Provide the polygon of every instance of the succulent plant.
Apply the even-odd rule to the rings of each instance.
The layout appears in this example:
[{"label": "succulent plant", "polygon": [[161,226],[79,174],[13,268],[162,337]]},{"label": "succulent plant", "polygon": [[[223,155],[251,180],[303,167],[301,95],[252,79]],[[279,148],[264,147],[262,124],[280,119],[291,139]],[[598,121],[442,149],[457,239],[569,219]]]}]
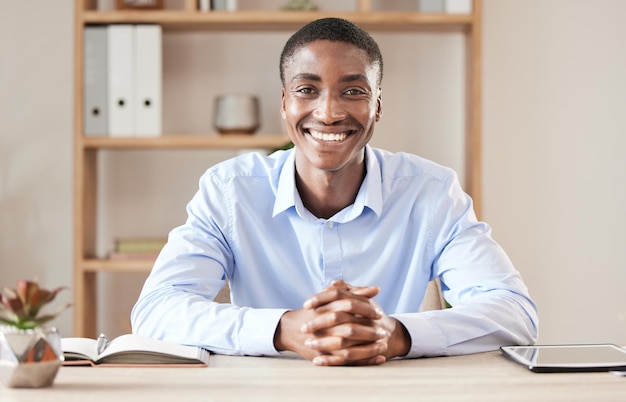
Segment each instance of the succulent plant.
[{"label": "succulent plant", "polygon": [[5,287],[1,296],[0,307],[0,322],[18,329],[31,329],[36,328],[55,318],[64,310],[71,306],[69,302],[54,312],[49,314],[40,314],[43,307],[52,302],[58,293],[68,287],[60,287],[50,290],[40,288],[37,281],[31,281],[20,279],[15,289]]}]

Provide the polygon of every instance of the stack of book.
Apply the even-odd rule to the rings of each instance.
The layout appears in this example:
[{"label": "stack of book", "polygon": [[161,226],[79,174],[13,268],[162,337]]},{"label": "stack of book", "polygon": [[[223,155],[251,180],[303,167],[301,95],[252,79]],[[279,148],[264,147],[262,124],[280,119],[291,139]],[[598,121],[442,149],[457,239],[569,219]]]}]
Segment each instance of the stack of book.
[{"label": "stack of book", "polygon": [[165,238],[126,238],[122,239],[117,239],[113,250],[110,254],[110,259],[119,260],[155,260],[161,250],[167,241]]}]

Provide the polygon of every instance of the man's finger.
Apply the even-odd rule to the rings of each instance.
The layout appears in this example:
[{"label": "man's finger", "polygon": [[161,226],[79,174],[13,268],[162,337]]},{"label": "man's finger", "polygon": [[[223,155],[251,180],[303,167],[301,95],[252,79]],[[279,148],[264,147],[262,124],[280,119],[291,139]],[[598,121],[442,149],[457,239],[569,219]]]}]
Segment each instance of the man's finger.
[{"label": "man's finger", "polygon": [[323,354],[315,357],[312,361],[315,365],[327,366],[336,365],[372,365],[385,363],[386,359],[383,354],[387,351],[387,344],[383,342],[376,342],[365,345],[361,345],[339,350],[335,352],[327,354]]},{"label": "man's finger", "polygon": [[303,303],[303,307],[306,309],[314,309],[318,307],[332,302],[337,300],[354,298],[355,297],[364,301],[378,294],[379,288],[374,286],[370,287],[366,287],[350,288],[346,287],[330,286],[321,292],[312,296]]}]

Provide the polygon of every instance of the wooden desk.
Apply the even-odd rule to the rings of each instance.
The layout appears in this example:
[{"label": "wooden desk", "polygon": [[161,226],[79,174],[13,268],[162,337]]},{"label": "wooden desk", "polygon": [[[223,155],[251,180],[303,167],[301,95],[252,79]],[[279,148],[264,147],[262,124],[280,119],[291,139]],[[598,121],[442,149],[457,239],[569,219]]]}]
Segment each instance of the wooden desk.
[{"label": "wooden desk", "polygon": [[315,367],[310,362],[294,358],[261,358],[212,355],[209,368],[114,368],[62,367],[51,389],[10,389],[0,386],[0,398],[1,402],[46,401],[173,401],[177,402],[200,401],[300,401],[306,400],[327,401],[448,401],[584,401],[588,402],[611,401],[626,401],[626,378],[606,373],[536,374],[507,360],[498,352],[464,356],[392,361],[378,367]]}]

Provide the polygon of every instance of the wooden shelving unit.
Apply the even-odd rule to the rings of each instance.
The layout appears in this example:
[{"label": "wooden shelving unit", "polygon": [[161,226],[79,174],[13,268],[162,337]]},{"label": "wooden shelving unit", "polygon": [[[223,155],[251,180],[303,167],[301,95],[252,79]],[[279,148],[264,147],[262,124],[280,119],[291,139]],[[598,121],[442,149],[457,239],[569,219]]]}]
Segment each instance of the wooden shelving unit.
[{"label": "wooden shelving unit", "polygon": [[481,70],[482,0],[474,0],[473,13],[469,15],[429,14],[414,12],[373,12],[370,0],[359,0],[355,11],[342,13],[270,11],[198,12],[196,0],[185,0],[183,9],[151,11],[96,11],[95,1],[75,0],[75,11],[74,154],[74,336],[96,337],[96,280],[99,272],[129,273],[138,272],[147,273],[153,265],[151,261],[116,261],[96,258],[97,170],[97,156],[103,150],[158,149],[222,149],[259,148],[274,149],[288,142],[286,135],[187,135],[179,133],[169,133],[153,138],[131,138],[85,137],[83,133],[83,29],[85,25],[123,23],[159,23],[165,31],[292,31],[314,19],[332,16],[346,18],[371,31],[408,32],[463,32],[466,37],[468,59],[466,63],[467,82],[466,117],[466,189],[474,199],[476,212],[480,214],[481,198]]}]

